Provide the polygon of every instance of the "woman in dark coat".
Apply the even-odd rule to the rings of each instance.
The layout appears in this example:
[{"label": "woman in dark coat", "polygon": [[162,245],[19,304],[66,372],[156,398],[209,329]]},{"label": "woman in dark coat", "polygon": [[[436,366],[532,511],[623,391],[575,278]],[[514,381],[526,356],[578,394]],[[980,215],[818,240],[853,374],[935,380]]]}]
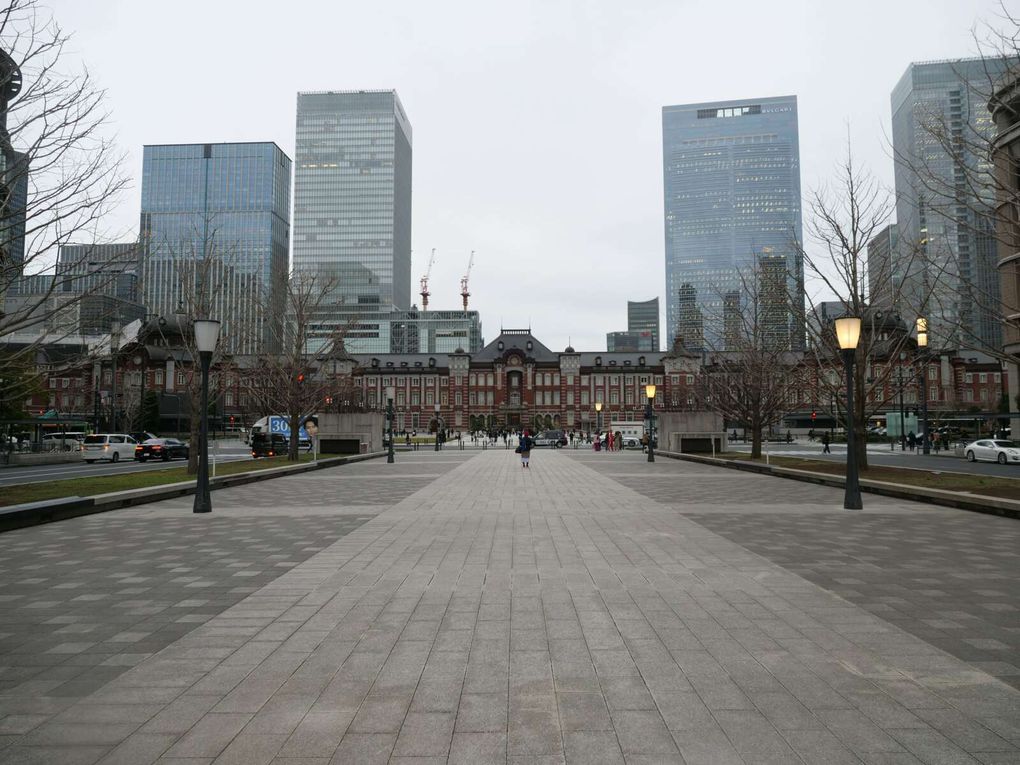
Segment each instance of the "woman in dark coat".
[{"label": "woman in dark coat", "polygon": [[518,447],[522,463],[522,468],[530,468],[530,452],[534,444],[527,430],[525,430],[520,439]]}]

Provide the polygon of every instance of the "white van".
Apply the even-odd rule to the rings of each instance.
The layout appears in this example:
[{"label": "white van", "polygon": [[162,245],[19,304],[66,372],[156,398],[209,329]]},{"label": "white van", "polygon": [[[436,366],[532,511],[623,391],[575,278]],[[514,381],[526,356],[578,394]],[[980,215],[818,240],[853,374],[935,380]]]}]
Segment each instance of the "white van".
[{"label": "white van", "polygon": [[95,434],[86,436],[81,445],[82,459],[89,464],[99,460],[107,460],[115,463],[122,459],[133,460],[137,442],[128,434]]},{"label": "white van", "polygon": [[72,432],[49,433],[43,435],[41,443],[44,449],[49,450],[55,450],[59,449],[68,450],[78,450],[81,442],[87,435],[83,432]]}]

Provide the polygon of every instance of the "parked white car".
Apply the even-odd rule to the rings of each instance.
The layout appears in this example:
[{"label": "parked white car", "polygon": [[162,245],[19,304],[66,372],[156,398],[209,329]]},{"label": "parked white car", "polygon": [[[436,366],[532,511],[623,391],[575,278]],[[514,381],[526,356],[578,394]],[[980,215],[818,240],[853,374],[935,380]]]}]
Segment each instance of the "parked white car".
[{"label": "parked white car", "polygon": [[135,439],[126,434],[96,434],[86,436],[81,445],[82,459],[89,464],[99,460],[117,462],[122,459],[133,460],[137,443]]},{"label": "parked white car", "polygon": [[1001,439],[982,439],[969,443],[964,448],[964,455],[969,462],[982,461],[992,461],[1000,464],[1015,463],[1020,463],[1020,447],[1015,442]]}]

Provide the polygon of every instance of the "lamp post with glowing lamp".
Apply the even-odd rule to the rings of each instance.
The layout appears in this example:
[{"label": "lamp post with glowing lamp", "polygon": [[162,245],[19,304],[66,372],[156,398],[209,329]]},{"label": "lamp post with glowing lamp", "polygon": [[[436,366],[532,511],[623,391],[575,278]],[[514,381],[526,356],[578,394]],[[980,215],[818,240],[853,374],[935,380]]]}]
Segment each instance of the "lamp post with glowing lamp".
[{"label": "lamp post with glowing lamp", "polygon": [[601,435],[602,421],[602,417],[601,413],[602,411],[603,405],[601,401],[595,401],[596,421],[596,435],[599,439]]},{"label": "lamp post with glowing lamp", "polygon": [[859,341],[861,329],[861,319],[857,317],[846,317],[835,320],[835,329],[845,367],[847,386],[846,420],[847,424],[847,455],[844,509],[858,510],[863,508],[859,485],[854,423],[855,417],[853,374],[855,351]]},{"label": "lamp post with glowing lamp", "polygon": [[646,403],[646,418],[648,422],[647,462],[654,462],[653,440],[654,438],[654,415],[653,406],[656,390],[656,384],[646,384],[645,389],[647,402]]},{"label": "lamp post with glowing lamp", "polygon": [[435,403],[434,408],[436,428],[435,435],[435,450],[436,452],[440,451],[440,409],[441,407],[439,403]]},{"label": "lamp post with glowing lamp", "polygon": [[919,367],[918,376],[918,390],[920,398],[922,421],[922,451],[924,455],[930,455],[930,437],[928,425],[928,401],[926,375],[927,363],[928,330],[926,318],[917,318],[916,323]]},{"label": "lamp post with glowing lamp", "polygon": [[202,378],[201,399],[200,436],[198,476],[193,513],[208,513],[212,511],[209,487],[208,431],[208,380],[211,361],[220,333],[220,324],[219,320],[199,319],[193,322],[195,342],[200,356]]}]

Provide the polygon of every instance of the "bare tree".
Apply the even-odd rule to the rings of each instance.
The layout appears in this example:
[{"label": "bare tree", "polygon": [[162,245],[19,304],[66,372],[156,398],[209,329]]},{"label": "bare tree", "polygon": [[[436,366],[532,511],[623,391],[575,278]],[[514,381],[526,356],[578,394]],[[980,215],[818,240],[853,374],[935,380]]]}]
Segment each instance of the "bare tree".
[{"label": "bare tree", "polygon": [[348,358],[343,343],[347,325],[321,334],[320,327],[324,316],[339,303],[337,296],[338,279],[324,274],[296,273],[289,277],[285,294],[285,321],[275,327],[279,337],[266,345],[273,350],[265,350],[251,359],[251,365],[242,378],[253,400],[268,414],[282,413],[288,417],[290,432],[288,460],[298,460],[299,431],[305,417],[322,409],[354,405],[357,394],[355,389],[339,380],[336,365]]},{"label": "bare tree", "polygon": [[[72,73],[64,48],[69,38],[37,0],[9,0],[0,7],[0,338],[14,333],[33,334],[41,340],[55,315],[104,286],[94,275],[77,289],[67,289],[68,281],[80,278],[81,269],[68,268],[70,275],[59,278],[52,273],[59,247],[68,243],[101,239],[101,222],[126,186],[121,156],[104,133],[108,117],[104,94],[85,69]],[[16,352],[1,359],[0,364],[18,363],[34,354],[34,343],[20,343]],[[20,300],[5,300],[29,276],[50,272],[48,277],[36,276],[32,291],[19,289]],[[0,367],[0,380],[15,379]],[[0,390],[0,396],[13,395],[13,390]],[[81,251],[81,259],[89,258],[87,248]]]},{"label": "bare tree", "polygon": [[[869,173],[856,166],[850,146],[838,168],[835,180],[829,187],[815,190],[809,194],[806,234],[807,243],[796,243],[810,283],[817,285],[817,292],[803,322],[808,335],[808,366],[812,368],[810,384],[816,402],[833,401],[836,416],[854,429],[859,468],[867,469],[866,437],[869,418],[889,405],[888,394],[898,367],[915,348],[910,332],[914,319],[901,319],[894,307],[902,301],[901,286],[891,276],[889,258],[879,259],[868,248],[889,222],[894,212],[893,198]],[[861,317],[862,331],[855,358],[855,410],[848,418],[845,409],[845,387],[843,367],[832,321],[842,315]],[[831,315],[822,311],[823,297],[835,298],[840,307]],[[922,255],[917,249],[899,254],[910,263]],[[882,285],[881,295],[871,295],[870,284]]]},{"label": "bare tree", "polygon": [[[174,332],[173,343],[178,349],[184,388],[189,400],[189,442],[196,446],[200,441],[202,384],[198,349],[192,329],[195,319],[218,318],[219,293],[224,284],[232,284],[236,276],[232,263],[236,254],[232,247],[219,245],[215,228],[203,225],[204,237],[188,240],[175,247],[164,245],[159,263],[150,263],[150,267],[163,269],[173,279],[178,304],[173,316],[164,317],[166,333]],[[220,337],[211,362],[209,380],[210,402],[219,401],[233,372],[234,362],[231,353],[231,334],[246,334],[252,331],[245,319],[251,312],[240,305],[229,321],[223,323]],[[188,474],[197,473],[199,450],[195,448],[189,452]],[[258,301],[258,290],[253,286],[250,301]]]},{"label": "bare tree", "polygon": [[751,434],[752,458],[761,457],[763,434],[782,419],[796,401],[793,396],[801,387],[800,355],[790,351],[789,326],[790,309],[786,265],[777,273],[758,258],[740,274],[740,289],[727,292],[722,301],[724,316],[714,318],[713,324],[724,327],[723,334],[705,333],[704,340],[708,348],[701,376],[701,398],[704,406],[720,414],[728,421],[741,423]]}]

